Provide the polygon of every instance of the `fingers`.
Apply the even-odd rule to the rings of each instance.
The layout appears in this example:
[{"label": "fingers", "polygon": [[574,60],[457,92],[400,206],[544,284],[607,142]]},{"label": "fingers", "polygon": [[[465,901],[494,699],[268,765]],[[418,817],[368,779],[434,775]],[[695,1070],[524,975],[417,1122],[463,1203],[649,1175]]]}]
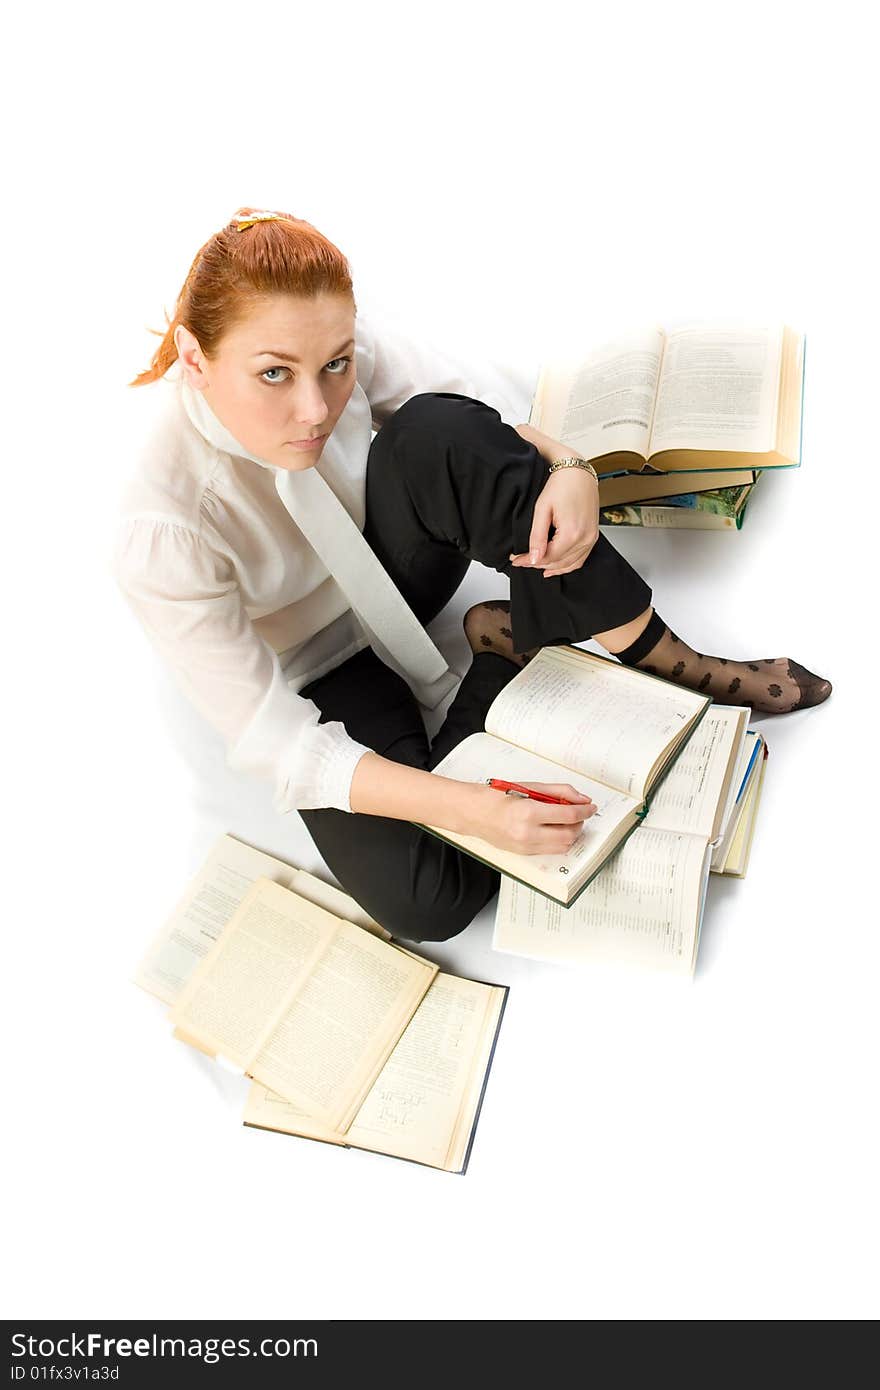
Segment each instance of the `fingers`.
[{"label": "fingers", "polygon": [[575,553],[574,559],[560,564],[555,564],[544,568],[542,577],[545,579],[572,572],[582,567],[589,555],[596,541],[592,541],[588,545],[580,547]]},{"label": "fingers", "polygon": [[[554,565],[566,562],[566,554],[572,551],[571,541],[566,540],[559,544],[559,533],[554,534],[553,541],[545,541],[542,547],[535,548],[530,545],[530,550],[525,553],[512,553],[509,557],[512,564],[519,567],[542,567],[548,565]],[[533,555],[537,556],[535,560],[531,559]]]},{"label": "fingers", "polygon": [[546,579],[573,572],[581,568],[588,557],[592,547],[591,546],[578,553],[574,561],[563,566],[554,566],[543,570],[542,578]]},{"label": "fingers", "polygon": [[533,565],[544,563],[553,543],[548,543],[549,533],[552,522],[552,508],[549,503],[542,502],[540,496],[534,508],[533,517],[529,540],[528,562]]},{"label": "fingers", "polygon": [[512,554],[509,558],[514,567],[535,567],[542,568],[544,578],[573,571],[581,567],[598,539],[598,533],[585,537],[580,533],[574,540],[571,535],[557,531],[553,538],[546,546],[542,556],[535,565],[531,558],[532,551],[526,554]]},{"label": "fingers", "polygon": [[532,837],[535,848],[527,852],[564,854],[570,851],[582,834],[583,824],[579,822],[575,824],[544,824],[534,829]]},{"label": "fingers", "polygon": [[530,803],[537,808],[537,818],[542,824],[551,825],[578,825],[595,814],[597,808],[593,802],[589,804],[581,802],[573,805],[560,805],[549,803]]},{"label": "fingers", "polygon": [[564,854],[570,850],[582,834],[583,824],[534,824],[526,821],[518,827],[514,834],[513,843],[518,852],[529,854],[547,853]]},{"label": "fingers", "polygon": [[584,823],[598,812],[598,808],[588,795],[579,791],[570,784],[558,784],[529,782],[522,785],[549,795],[564,797],[569,804],[556,804],[521,798],[504,798],[504,817],[506,824],[507,846],[527,854],[567,854],[583,833]]},{"label": "fingers", "polygon": [[545,784],[523,783],[522,785],[549,795],[561,797],[573,804],[559,804],[523,800],[529,808],[528,816],[532,822],[550,826],[562,826],[579,825],[597,812],[597,807],[590,797],[578,792],[568,784]]},{"label": "fingers", "polygon": [[523,781],[519,784],[531,790],[539,791],[549,795],[562,797],[573,802],[594,804],[589,796],[580,792],[570,784],[553,784],[531,781]]},{"label": "fingers", "polygon": [[569,562],[565,557],[570,554],[575,547],[572,538],[571,533],[557,529],[552,539],[545,543],[540,563],[544,566]]}]

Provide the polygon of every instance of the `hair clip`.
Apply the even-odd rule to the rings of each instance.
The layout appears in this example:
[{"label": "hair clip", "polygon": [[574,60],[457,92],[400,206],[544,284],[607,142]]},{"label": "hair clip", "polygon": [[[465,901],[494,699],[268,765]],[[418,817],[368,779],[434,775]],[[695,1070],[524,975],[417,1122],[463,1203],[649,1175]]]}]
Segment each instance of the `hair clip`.
[{"label": "hair clip", "polygon": [[285,220],[278,214],[267,212],[255,213],[242,218],[234,217],[230,220],[237,224],[237,230],[242,231],[253,225],[258,221],[279,220]]}]

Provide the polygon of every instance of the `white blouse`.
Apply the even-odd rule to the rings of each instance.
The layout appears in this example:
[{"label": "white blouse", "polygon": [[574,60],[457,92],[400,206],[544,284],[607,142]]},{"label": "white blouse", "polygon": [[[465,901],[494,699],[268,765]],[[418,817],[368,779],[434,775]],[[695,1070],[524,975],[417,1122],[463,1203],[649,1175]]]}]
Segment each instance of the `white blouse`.
[{"label": "white blouse", "polygon": [[[295,522],[275,487],[277,468],[256,459],[233,438],[175,363],[151,389],[164,395],[124,491],[111,568],[125,598],[183,692],[224,739],[228,766],[271,780],[276,810],[334,807],[350,812],[350,788],[355,766],[367,748],[350,737],[339,720],[321,724],[318,705],[296,692],[370,643],[368,633],[343,592]],[[356,385],[316,465],[362,533],[364,524],[366,463],[373,432],[411,396],[426,391],[451,391],[485,400],[512,426],[528,419],[533,384],[526,375],[484,367],[467,368],[388,329],[377,328],[361,309],[356,316]]]}]

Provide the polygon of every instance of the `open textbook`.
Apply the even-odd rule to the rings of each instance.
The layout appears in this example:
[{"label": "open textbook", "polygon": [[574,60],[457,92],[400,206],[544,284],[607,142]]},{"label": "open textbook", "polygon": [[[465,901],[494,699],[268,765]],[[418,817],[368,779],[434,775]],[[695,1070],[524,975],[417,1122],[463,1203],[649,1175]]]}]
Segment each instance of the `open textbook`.
[{"label": "open textbook", "polygon": [[466,1170],[507,995],[507,987],[456,977],[398,944],[347,895],[307,873],[226,835],[220,837],[141,963],[135,982],[170,1005],[177,1038],[253,1077],[244,1123],[349,1147],[363,1148],[463,1174]]},{"label": "open textbook", "polygon": [[492,778],[521,783],[567,783],[596,802],[600,812],[588,818],[572,848],[562,855],[524,854],[501,850],[484,839],[426,825],[426,829],[561,904],[571,904],[602,865],[645,816],[652,794],[712,704],[712,699],[664,679],[566,644],[542,648],[496,697],[486,714],[485,731],[465,738],[432,771],[460,781],[485,781]]},{"label": "open textbook", "polygon": [[603,868],[568,912],[507,878],[502,879],[496,911],[493,945],[497,950],[544,960],[581,963],[603,961],[692,974],[695,966],[709,873],[724,871],[729,828],[740,824],[749,804],[749,790],[759,783],[763,763],[761,735],[747,728],[749,708],[713,705],[658,791],[638,831]]},{"label": "open textbook", "polygon": [[255,1081],[250,1088],[244,1118],[246,1125],[382,1153],[454,1172],[465,1173],[506,999],[507,987],[489,985],[439,971],[344,1135],[319,1124],[304,1111]]},{"label": "open textbook", "polygon": [[248,845],[227,833],[217,839],[202,866],[188,883],[166,922],[162,925],[136,970],[135,983],[167,1004],[174,1003],[193,971],[213,946],[256,878],[267,877],[327,910],[351,921],[387,941],[392,935],[369,917],[353,898],[315,876]]},{"label": "open textbook", "polygon": [[657,326],[581,355],[571,351],[541,368],[528,422],[591,460],[599,474],[778,468],[799,465],[801,454],[805,337],[788,327],[693,324],[667,333]]}]

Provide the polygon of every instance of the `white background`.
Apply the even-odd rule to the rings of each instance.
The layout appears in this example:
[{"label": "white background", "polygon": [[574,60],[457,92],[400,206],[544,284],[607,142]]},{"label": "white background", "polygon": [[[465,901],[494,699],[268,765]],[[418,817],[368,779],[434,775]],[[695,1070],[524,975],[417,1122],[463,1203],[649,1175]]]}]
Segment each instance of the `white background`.
[{"label": "white background", "polygon": [[[7,907],[5,928],[7,1317],[838,1318],[876,1316],[876,779],[877,637],[874,597],[878,412],[875,51],[857,3],[616,6],[447,4],[426,10],[406,4],[45,6],[14,21],[2,103],[8,149],[3,216],[6,717]],[[244,203],[291,211],[315,224],[348,255],[359,291],[413,333],[469,361],[483,355],[528,373],[563,333],[591,344],[643,323],[735,316],[790,323],[808,334],[803,468],[761,480],[742,533],[609,533],[653,585],[657,608],[696,649],[739,658],[791,655],[835,684],[825,707],[759,721],[771,748],[752,862],[744,882],[713,882],[694,982],[540,965],[492,952],[490,909],[459,938],[427,950],[445,968],[512,986],[468,1175],[461,1176],[242,1128],[244,1085],[171,1039],[163,1008],[129,981],[139,957],[218,834],[227,831],[314,871],[321,863],[299,820],[274,813],[268,788],[231,776],[219,744],[171,688],[107,573],[115,505],[150,399],[125,385],[147,363],[197,248]],[[502,577],[475,567],[437,630],[461,656],[460,616],[469,602],[505,592]]]}]

